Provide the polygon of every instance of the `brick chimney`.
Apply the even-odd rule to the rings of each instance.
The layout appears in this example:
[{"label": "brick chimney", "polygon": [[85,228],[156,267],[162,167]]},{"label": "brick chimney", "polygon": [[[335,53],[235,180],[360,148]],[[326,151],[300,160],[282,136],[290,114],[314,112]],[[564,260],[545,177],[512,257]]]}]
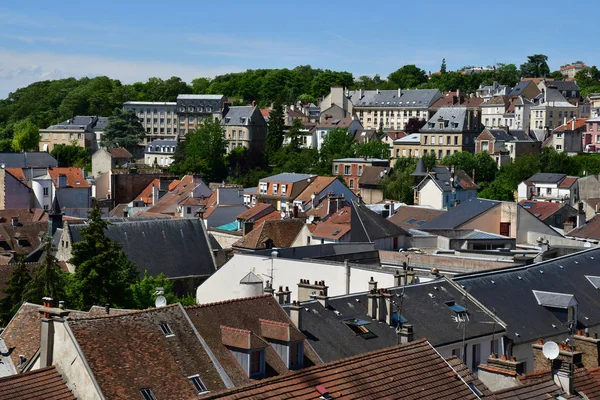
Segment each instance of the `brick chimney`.
[{"label": "brick chimney", "polygon": [[410,324],[404,324],[400,332],[400,340],[401,344],[411,343],[414,339],[413,326]]},{"label": "brick chimney", "polygon": [[316,298],[319,302],[324,308],[328,308],[329,306],[329,298],[325,292],[321,291],[316,295]]},{"label": "brick chimney", "polygon": [[573,336],[573,344],[575,349],[582,352],[582,363],[585,368],[595,368],[600,366],[600,341],[597,334],[593,334],[591,338],[589,333],[579,330],[576,335]]},{"label": "brick chimney", "polygon": [[487,361],[487,364],[482,364],[478,366],[478,376],[481,381],[493,391],[496,391],[513,387],[520,385],[518,378],[518,376],[524,374],[524,362],[520,361],[517,361],[515,357],[508,358],[505,354],[499,358],[496,354],[491,354]]},{"label": "brick chimney", "polygon": [[407,280],[406,284],[409,285],[415,283],[415,276],[416,274],[413,267],[407,267]]},{"label": "brick chimney", "polygon": [[579,228],[586,224],[586,217],[585,212],[583,208],[583,202],[579,200],[578,205],[577,224],[577,228]]},{"label": "brick chimney", "polygon": [[323,292],[323,295],[327,296],[328,292],[328,286],[325,285],[325,281],[316,281],[312,285],[309,280],[301,279],[298,285],[298,302],[306,301],[311,299],[315,296]]},{"label": "brick chimney", "polygon": [[[400,270],[396,270],[394,274],[394,285],[395,287],[402,286],[402,280],[403,276],[400,272]],[[406,273],[406,271],[403,272]]]},{"label": "brick chimney", "polygon": [[273,289],[272,284],[268,279],[267,281],[264,290],[264,294],[269,294],[274,295],[275,290]]},{"label": "brick chimney", "polygon": [[290,312],[290,318],[292,322],[296,327],[298,330],[302,331],[302,307],[299,302],[296,301],[295,300],[289,308]]},{"label": "brick chimney", "polygon": [[283,286],[279,286],[279,290],[275,293],[275,297],[277,298],[279,304],[283,305],[284,304],[290,304],[291,296],[291,292],[287,286],[286,285],[285,290],[283,290]]},{"label": "brick chimney", "polygon": [[60,308],[53,308],[52,303],[53,299],[49,297],[43,297],[43,305],[38,311],[42,314],[41,323],[40,350],[40,368],[44,368],[53,365],[54,330],[54,322],[62,322],[64,317],[68,316],[69,312]]}]

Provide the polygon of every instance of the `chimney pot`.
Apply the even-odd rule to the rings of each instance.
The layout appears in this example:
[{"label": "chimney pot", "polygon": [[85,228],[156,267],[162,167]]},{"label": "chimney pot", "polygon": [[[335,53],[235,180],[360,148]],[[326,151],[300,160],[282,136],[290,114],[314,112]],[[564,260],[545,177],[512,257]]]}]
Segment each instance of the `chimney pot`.
[{"label": "chimney pot", "polygon": [[577,330],[577,335],[580,336],[582,336],[583,335],[583,331],[580,329]]},{"label": "chimney pot", "polygon": [[510,359],[511,362],[516,362],[516,357],[515,356],[511,356]]},{"label": "chimney pot", "polygon": [[598,334],[597,333],[593,333],[592,336],[593,339],[598,339]]},{"label": "chimney pot", "polygon": [[543,345],[544,343],[543,339],[539,338],[536,343],[539,345]]},{"label": "chimney pot", "polygon": [[506,361],[507,360],[507,356],[504,354],[502,354],[501,359],[501,360]]},{"label": "chimney pot", "polygon": [[65,301],[61,301],[63,300],[59,301],[59,308],[63,310],[65,309]]}]

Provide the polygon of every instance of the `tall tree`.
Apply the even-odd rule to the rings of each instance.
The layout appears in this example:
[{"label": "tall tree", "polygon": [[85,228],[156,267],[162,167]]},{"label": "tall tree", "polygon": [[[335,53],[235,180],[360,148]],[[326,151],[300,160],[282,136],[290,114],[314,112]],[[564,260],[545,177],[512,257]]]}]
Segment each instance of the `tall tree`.
[{"label": "tall tree", "polygon": [[441,74],[445,74],[447,71],[446,62],[445,58],[443,58],[442,63],[440,67],[440,72]]},{"label": "tall tree", "polygon": [[113,115],[109,119],[108,125],[102,135],[100,145],[106,147],[110,148],[117,147],[123,147],[131,150],[143,140],[146,134],[143,125],[133,110],[124,110],[120,108],[115,108]]},{"label": "tall tree", "polygon": [[298,118],[295,118],[290,128],[286,134],[288,141],[288,153],[298,153],[301,148],[301,131],[303,127],[302,121]]},{"label": "tall tree", "polygon": [[400,88],[407,89],[415,88],[421,84],[428,82],[427,73],[414,65],[406,65],[391,73],[388,77],[389,82],[393,85]]},{"label": "tall tree", "polygon": [[62,271],[57,259],[54,255],[56,249],[52,242],[52,237],[48,235],[44,237],[42,244],[42,249],[45,254],[43,261],[33,272],[31,280],[26,284],[23,296],[23,300],[36,303],[41,301],[42,297],[52,297],[56,302],[67,298],[66,288],[68,284],[69,278],[66,272]]},{"label": "tall tree", "polygon": [[405,133],[409,134],[413,133],[417,133],[421,130],[420,129],[428,122],[424,119],[413,118],[410,118],[405,126],[405,130],[404,128]]},{"label": "tall tree", "polygon": [[14,134],[12,142],[12,146],[15,151],[23,151],[38,150],[38,147],[40,139],[39,128],[32,123],[30,119],[26,119],[16,123],[14,127]]},{"label": "tall tree", "polygon": [[138,275],[136,265],[129,261],[120,244],[109,239],[105,234],[109,224],[107,220],[102,219],[100,208],[96,205],[89,213],[89,222],[80,232],[82,240],[73,245],[71,263],[76,267],[73,275],[72,294],[72,300],[79,309],[87,309],[94,305],[100,305],[109,304],[115,307],[123,307],[130,306],[131,302],[130,286],[136,282]]},{"label": "tall tree", "polygon": [[533,78],[540,77],[547,77],[550,73],[550,69],[547,63],[548,57],[542,54],[535,54],[528,57],[528,61],[520,65],[521,75],[523,77],[529,77]]},{"label": "tall tree", "polygon": [[284,116],[282,102],[275,102],[269,114],[269,119],[267,123],[267,133],[265,147],[265,152],[270,163],[273,155],[282,147],[284,136]]},{"label": "tall tree", "polygon": [[31,281],[31,277],[24,261],[24,255],[20,254],[17,257],[17,263],[15,269],[11,272],[6,289],[4,289],[5,296],[0,302],[0,326],[6,326],[6,325],[14,315],[23,302],[23,296],[28,283]]},{"label": "tall tree", "polygon": [[129,307],[140,310],[155,307],[155,293],[158,288],[162,288],[164,293],[163,295],[166,299],[168,304],[180,302],[184,305],[195,305],[196,303],[195,298],[190,296],[182,298],[178,297],[174,292],[173,284],[171,280],[167,279],[162,273],[157,276],[149,276],[145,271],[143,279],[131,285],[132,300]]},{"label": "tall tree", "polygon": [[211,118],[204,118],[200,126],[193,131],[187,133],[185,137],[185,141],[178,146],[171,169],[174,173],[181,174],[192,173],[201,174],[206,182],[220,182],[227,177],[227,167],[225,161],[225,157],[227,146],[224,130],[219,121]]},{"label": "tall tree", "polygon": [[500,83],[512,87],[518,83],[520,79],[520,73],[515,64],[509,64],[497,63],[495,70],[495,79]]},{"label": "tall tree", "polygon": [[363,156],[364,157],[384,159],[386,160],[390,158],[390,150],[389,146],[385,143],[378,140],[370,140],[372,141],[354,143],[352,146],[352,151],[354,156],[357,157]]}]

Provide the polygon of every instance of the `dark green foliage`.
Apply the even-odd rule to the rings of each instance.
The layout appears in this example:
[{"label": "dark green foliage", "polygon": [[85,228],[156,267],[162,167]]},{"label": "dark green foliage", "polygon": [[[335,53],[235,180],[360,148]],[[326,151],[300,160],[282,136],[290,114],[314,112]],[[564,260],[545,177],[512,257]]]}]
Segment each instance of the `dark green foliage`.
[{"label": "dark green foliage", "polygon": [[284,116],[282,104],[279,102],[275,102],[269,114],[269,119],[267,123],[267,132],[265,146],[265,153],[267,158],[270,163],[272,162],[272,157],[281,149],[283,142],[284,120]]},{"label": "dark green foliage", "polygon": [[353,156],[358,157],[378,158],[386,160],[390,158],[390,150],[389,146],[385,143],[378,140],[373,140],[368,142],[360,142],[352,144],[352,150]]},{"label": "dark green foliage", "polygon": [[131,305],[131,293],[130,288],[137,280],[138,273],[135,264],[129,261],[120,244],[109,239],[105,234],[109,221],[101,219],[101,210],[96,206],[90,211],[88,224],[80,232],[82,240],[74,244],[70,263],[75,266],[75,271],[72,277],[71,294],[71,300],[78,309],[89,309],[91,306],[109,304],[114,307],[126,307]]},{"label": "dark green foliage", "polygon": [[116,108],[109,120],[108,124],[102,136],[100,146],[111,148],[118,147],[123,147],[131,150],[141,142],[145,136],[145,130],[140,120],[133,110],[124,110],[121,108]]},{"label": "dark green foliage", "polygon": [[387,199],[391,199],[398,200],[407,204],[413,204],[414,200],[413,187],[415,183],[415,178],[410,175],[415,170],[418,160],[419,159],[402,157],[396,160],[390,175],[384,179],[383,183],[384,187],[384,197]]},{"label": "dark green foliage", "polygon": [[12,272],[4,290],[6,297],[0,300],[0,326],[6,326],[6,325],[14,315],[23,302],[23,295],[28,283],[32,280],[24,261],[24,255],[21,254],[17,256],[17,262],[16,267]]},{"label": "dark green foliage", "polygon": [[42,249],[45,254],[43,261],[35,269],[32,274],[31,280],[26,284],[22,300],[35,303],[39,303],[43,297],[50,297],[56,301],[65,300],[67,296],[66,289],[68,285],[70,278],[66,272],[62,271],[54,253],[56,249],[52,242],[51,237],[48,235],[43,238]]},{"label": "dark green foliage", "polygon": [[38,150],[39,141],[40,139],[39,128],[32,123],[30,119],[25,119],[15,123],[12,142],[12,148],[16,151],[27,151]]},{"label": "dark green foliage", "polygon": [[481,188],[494,180],[498,171],[497,165],[493,158],[486,152],[481,152],[474,155],[469,152],[460,152],[445,157],[441,160],[441,164],[449,167],[453,166],[457,169],[464,170],[469,176],[473,177],[473,171],[475,171],[475,181]]},{"label": "dark green foliage", "polygon": [[75,145],[56,145],[51,153],[57,160],[60,167],[69,167],[84,168],[91,165],[91,160],[90,149],[86,149]]},{"label": "dark green foliage", "polygon": [[441,74],[445,74],[447,71],[446,63],[446,59],[444,58],[442,61],[442,63],[440,67],[440,72]]},{"label": "dark green foliage", "polygon": [[147,275],[145,271],[143,279],[131,285],[130,289],[131,293],[131,302],[129,307],[135,309],[145,309],[155,307],[156,292],[158,288],[163,288],[163,296],[167,299],[167,304],[172,304],[180,302],[185,306],[191,305],[195,305],[196,301],[193,297],[189,296],[181,298],[176,295],[173,291],[173,285],[172,281],[166,278],[162,273],[155,277]]},{"label": "dark green foliage", "polygon": [[520,65],[521,75],[523,77],[528,77],[532,78],[541,77],[546,77],[550,75],[550,71],[549,67],[547,63],[548,57],[542,54],[535,54],[528,57],[528,61]]},{"label": "dark green foliage", "polygon": [[422,70],[414,65],[406,65],[388,75],[388,80],[390,84],[397,88],[408,89],[415,89],[420,85],[426,83],[428,80],[426,72]]},{"label": "dark green foliage", "polygon": [[204,118],[200,126],[195,130],[187,133],[184,141],[179,144],[174,155],[174,161],[171,167],[171,171],[176,174],[183,175],[189,173],[200,174],[206,182],[220,182],[227,177],[227,167],[225,163],[225,158],[227,143],[225,137],[223,128],[218,120],[214,120],[210,118]]},{"label": "dark green foliage", "polygon": [[578,86],[581,90],[582,97],[585,97],[591,94],[600,92],[600,72],[596,66],[592,66],[591,68],[587,68],[577,72],[576,77]]},{"label": "dark green foliage", "polygon": [[332,163],[334,159],[350,157],[353,156],[353,151],[352,147],[354,143],[354,139],[352,135],[351,136],[346,128],[337,128],[329,130],[325,137],[322,144],[319,156],[320,158],[320,172],[324,175],[331,175]]}]

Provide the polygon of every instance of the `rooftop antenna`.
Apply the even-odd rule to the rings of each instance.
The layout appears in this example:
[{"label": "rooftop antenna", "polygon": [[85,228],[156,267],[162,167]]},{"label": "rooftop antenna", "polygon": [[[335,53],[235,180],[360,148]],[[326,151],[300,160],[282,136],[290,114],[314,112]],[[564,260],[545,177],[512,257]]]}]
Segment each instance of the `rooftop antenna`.
[{"label": "rooftop antenna", "polygon": [[400,344],[400,335],[402,328],[402,322],[403,300],[405,295],[406,279],[407,281],[406,276],[403,281],[402,292],[400,296],[400,303],[395,305],[399,306],[398,307],[398,320],[396,328],[396,345]]},{"label": "rooftop antenna", "polygon": [[271,261],[270,275],[264,274],[266,276],[270,279],[271,283],[271,287],[275,287],[274,284],[274,259],[278,257],[278,251],[274,250],[270,253],[270,257],[263,260],[265,260],[270,259]]}]

